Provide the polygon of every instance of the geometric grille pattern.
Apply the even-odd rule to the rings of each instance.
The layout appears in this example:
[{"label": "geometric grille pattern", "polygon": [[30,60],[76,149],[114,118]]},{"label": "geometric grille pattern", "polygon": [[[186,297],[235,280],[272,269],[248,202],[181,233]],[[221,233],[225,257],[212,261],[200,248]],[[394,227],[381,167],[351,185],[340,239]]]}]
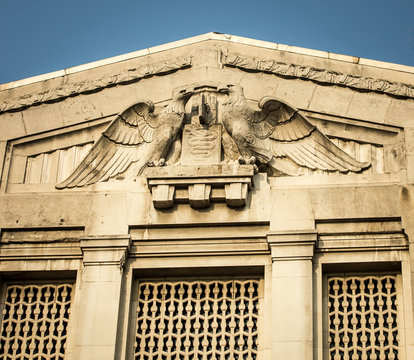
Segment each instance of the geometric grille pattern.
[{"label": "geometric grille pattern", "polygon": [[139,284],[138,302],[135,345],[135,359],[145,360],[160,359],[169,359],[173,360],[184,359],[256,359],[258,352],[259,280],[230,280],[228,281],[188,281],[166,282],[143,282]]},{"label": "geometric grille pattern", "polygon": [[396,275],[386,276],[351,276],[329,277],[328,284],[329,350],[331,360],[346,359],[398,359],[398,335],[397,312]]},{"label": "geometric grille pattern", "polygon": [[43,360],[63,360],[65,353],[72,292],[73,284],[62,284],[28,285],[9,285],[6,290],[5,300],[1,323],[0,342],[0,359]]}]

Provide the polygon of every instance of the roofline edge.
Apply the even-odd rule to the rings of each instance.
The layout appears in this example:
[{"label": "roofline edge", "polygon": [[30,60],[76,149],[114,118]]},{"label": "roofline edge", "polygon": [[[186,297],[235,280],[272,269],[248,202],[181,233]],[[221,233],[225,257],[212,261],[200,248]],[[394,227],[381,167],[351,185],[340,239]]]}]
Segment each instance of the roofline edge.
[{"label": "roofline edge", "polygon": [[397,71],[412,73],[414,74],[414,67],[411,66],[363,58],[317,50],[253,39],[239,36],[214,32],[211,32],[191,37],[144,49],[91,62],[60,70],[2,84],[0,84],[0,91],[11,89],[72,74],[91,69],[156,53],[208,40],[228,41],[228,42],[254,46],[270,49],[334,60]]}]

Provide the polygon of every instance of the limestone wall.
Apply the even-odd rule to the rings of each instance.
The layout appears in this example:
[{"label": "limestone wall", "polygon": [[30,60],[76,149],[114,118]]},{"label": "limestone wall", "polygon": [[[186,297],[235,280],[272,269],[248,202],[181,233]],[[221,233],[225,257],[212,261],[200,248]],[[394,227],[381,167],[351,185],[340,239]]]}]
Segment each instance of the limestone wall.
[{"label": "limestone wall", "polygon": [[[132,359],[144,352],[151,359],[158,355],[155,346],[148,346],[151,336],[165,342],[164,357],[182,346],[182,357],[188,356],[191,346],[198,346],[202,354],[210,346],[216,349],[211,355],[247,353],[258,359],[333,359],[338,347],[350,349],[349,342],[340,346],[334,323],[333,299],[339,300],[332,286],[364,278],[368,285],[380,280],[395,287],[395,293],[384,293],[383,300],[398,304],[393,325],[378,325],[398,345],[388,345],[370,330],[366,332],[381,354],[397,354],[399,359],[413,359],[414,254],[412,250],[414,198],[414,68],[216,34],[209,34],[117,58],[0,86],[0,239],[1,307],[9,310],[7,293],[13,284],[73,284],[70,316],[64,353],[67,359]],[[151,169],[138,176],[133,164],[122,174],[90,185],[59,189],[54,186],[71,174],[117,116],[132,105],[144,99],[152,100],[157,115],[172,103],[176,89],[190,88],[199,95],[186,103],[183,126],[210,121],[221,129],[220,162],[206,158],[205,163],[192,162],[193,154],[180,163],[180,151],[170,150],[164,167]],[[338,147],[358,161],[372,164],[358,171],[327,171],[295,166],[301,170],[300,176],[289,176],[281,170],[272,173],[266,163],[238,165],[239,150],[224,126],[227,96],[219,91],[230,84],[241,85],[249,107],[255,112],[262,97],[270,96],[290,105]],[[173,344],[167,341],[173,322],[164,329],[164,337],[152,334],[137,338],[137,308],[143,304],[139,284],[188,281],[218,281],[215,286],[221,289],[229,282],[257,281],[257,344],[253,337],[253,325],[247,326],[240,347],[230,340],[235,328],[220,333],[226,344],[220,345],[211,328],[208,336],[190,326]],[[3,348],[12,347],[14,340],[3,316],[0,340]],[[362,310],[342,309],[344,316],[370,318],[369,309]],[[191,332],[201,334],[195,345],[184,345]],[[198,319],[203,303],[197,303],[198,314],[190,320],[182,314],[182,322]],[[22,330],[26,343],[31,344],[30,331]],[[368,352],[367,340],[358,340],[364,344],[359,351]],[[357,329],[370,328],[361,319]],[[350,338],[357,331],[346,324]],[[230,311],[237,312],[228,294]],[[214,324],[212,318],[205,317],[205,324]],[[222,314],[215,313],[218,320],[227,318]],[[208,338],[211,345],[201,345]]]}]

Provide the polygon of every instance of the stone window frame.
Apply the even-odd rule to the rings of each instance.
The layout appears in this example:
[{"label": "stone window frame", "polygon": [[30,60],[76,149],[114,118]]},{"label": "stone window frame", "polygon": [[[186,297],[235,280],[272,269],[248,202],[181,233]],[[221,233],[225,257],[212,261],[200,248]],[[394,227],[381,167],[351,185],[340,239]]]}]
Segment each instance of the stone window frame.
[{"label": "stone window frame", "polygon": [[401,287],[400,291],[399,308],[403,315],[398,318],[403,319],[399,324],[400,347],[399,360],[407,360],[414,354],[412,345],[414,337],[414,325],[412,307],[413,300],[409,259],[409,255],[408,251],[383,251],[379,252],[371,251],[364,252],[333,253],[316,254],[314,265],[314,293],[313,297],[314,311],[314,359],[321,360],[329,360],[328,331],[328,314],[327,301],[328,277],[338,275],[376,275],[395,274],[399,276]]},{"label": "stone window frame", "polygon": [[[151,281],[151,282],[174,281],[212,281],[249,280],[259,280],[259,310],[258,333],[259,342],[257,359],[259,360],[264,358],[264,350],[263,345],[265,342],[265,324],[264,320],[266,307],[265,302],[265,291],[266,282],[264,274],[259,275],[255,273],[251,275],[246,274],[240,275],[235,275],[230,272],[227,275],[223,274],[217,274],[217,276],[212,274],[206,275],[197,275],[197,269],[194,275],[182,274],[184,275],[174,275],[174,269],[171,276],[135,276],[132,280],[132,287],[130,291],[129,311],[126,346],[126,355],[125,359],[132,360],[134,359],[134,346],[136,330],[136,317],[138,302],[138,286],[140,282]],[[210,270],[214,273],[214,269],[210,269]]]}]

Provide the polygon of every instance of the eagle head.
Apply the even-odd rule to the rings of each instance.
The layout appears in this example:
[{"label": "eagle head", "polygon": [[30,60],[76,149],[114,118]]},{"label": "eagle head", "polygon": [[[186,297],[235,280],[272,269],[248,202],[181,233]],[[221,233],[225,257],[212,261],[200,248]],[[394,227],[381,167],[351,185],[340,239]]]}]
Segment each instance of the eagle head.
[{"label": "eagle head", "polygon": [[168,114],[172,113],[176,113],[180,115],[184,113],[184,109],[185,105],[190,98],[193,94],[195,89],[191,88],[178,88],[173,90],[172,99],[172,100],[166,108],[165,107],[164,113]]},{"label": "eagle head", "polygon": [[238,84],[227,84],[226,86],[222,86],[217,90],[221,93],[227,94],[231,96],[232,95],[244,96],[243,88]]},{"label": "eagle head", "polygon": [[193,95],[194,91],[194,89],[192,88],[178,88],[173,90],[173,96],[172,94],[173,101],[184,102],[184,103]]}]

